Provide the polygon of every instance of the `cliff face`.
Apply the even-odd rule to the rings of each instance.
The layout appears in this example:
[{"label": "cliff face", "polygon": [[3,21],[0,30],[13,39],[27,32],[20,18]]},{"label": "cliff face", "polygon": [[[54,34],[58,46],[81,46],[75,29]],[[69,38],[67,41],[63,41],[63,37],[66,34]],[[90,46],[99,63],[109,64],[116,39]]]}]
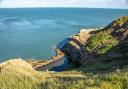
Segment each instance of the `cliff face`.
[{"label": "cliff face", "polygon": [[81,29],[81,31],[77,34],[76,34],[71,37],[67,39],[66,39],[59,44],[58,44],[57,48],[58,48],[64,53],[65,53],[66,56],[69,62],[70,63],[77,67],[81,65],[81,64],[80,60],[84,58],[85,56],[85,50],[84,45],[86,44],[87,40],[91,35],[89,32],[93,30],[99,30],[97,29]]},{"label": "cliff face", "polygon": [[[69,61],[69,63],[73,64],[76,68],[77,67],[84,64],[88,61],[94,59],[111,58],[117,58],[121,57],[125,59],[128,59],[128,50],[126,50],[128,43],[128,16],[124,16],[114,21],[110,24],[104,28],[103,29],[95,30],[91,31],[93,30],[88,31],[88,28],[87,30],[83,30],[79,33],[73,36],[66,41],[60,49],[64,52],[67,57]],[[122,49],[123,51],[120,50]],[[121,52],[116,52],[119,51]],[[125,58],[124,56],[125,54]],[[124,52],[126,53],[123,53]]]}]

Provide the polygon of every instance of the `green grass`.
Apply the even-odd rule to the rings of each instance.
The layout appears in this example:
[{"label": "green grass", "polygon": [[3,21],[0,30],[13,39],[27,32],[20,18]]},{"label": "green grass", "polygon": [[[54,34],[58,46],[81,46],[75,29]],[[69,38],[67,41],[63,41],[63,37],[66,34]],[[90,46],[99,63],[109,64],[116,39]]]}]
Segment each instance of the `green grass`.
[{"label": "green grass", "polygon": [[[65,73],[59,77],[57,77],[57,74],[55,78],[45,78],[31,77],[19,75],[9,74],[0,75],[0,85],[1,89],[128,89],[128,70],[126,69],[127,70],[123,69],[125,70],[120,70],[120,72],[112,72],[104,74],[100,73],[95,73],[95,74],[90,72],[82,73],[85,76],[83,77],[79,76],[77,77],[73,77],[73,75],[71,76],[64,77],[62,76],[67,74]],[[69,73],[71,72],[69,71],[68,71]]]},{"label": "green grass", "polygon": [[5,74],[0,74],[0,89],[38,89],[36,83],[37,85],[37,81],[38,82],[36,78],[27,76],[20,74],[16,73],[18,74],[10,73],[3,73]]},{"label": "green grass", "polygon": [[124,21],[127,21],[128,20],[128,16],[123,16],[125,17],[120,18],[115,21],[115,23],[121,26],[126,22]]},{"label": "green grass", "polygon": [[53,73],[46,71],[48,72],[40,72],[34,71],[37,73],[32,74],[31,70],[29,70],[29,73],[31,73],[31,75],[25,74],[21,72],[17,72],[14,68],[15,71],[12,70],[14,69],[10,69],[11,71],[5,69],[4,71],[0,73],[0,89],[128,89],[128,67],[124,67],[123,69],[115,68],[115,64],[122,64],[121,60],[120,59],[116,60],[118,59],[104,59],[100,60],[95,60],[89,61],[86,65],[76,69],[69,70],[62,72],[57,72]]},{"label": "green grass", "polygon": [[88,42],[87,46],[91,49],[93,49],[95,46],[100,45],[100,44],[109,40],[112,39],[112,36],[108,34],[105,32],[100,32],[96,34],[91,37]]},{"label": "green grass", "polygon": [[101,55],[107,53],[111,48],[112,50],[112,47],[116,46],[118,43],[118,41],[105,31],[102,31],[96,34],[91,37],[90,38],[85,46],[85,50],[89,52],[94,50],[96,47],[101,46],[97,51],[98,52],[96,53]]}]

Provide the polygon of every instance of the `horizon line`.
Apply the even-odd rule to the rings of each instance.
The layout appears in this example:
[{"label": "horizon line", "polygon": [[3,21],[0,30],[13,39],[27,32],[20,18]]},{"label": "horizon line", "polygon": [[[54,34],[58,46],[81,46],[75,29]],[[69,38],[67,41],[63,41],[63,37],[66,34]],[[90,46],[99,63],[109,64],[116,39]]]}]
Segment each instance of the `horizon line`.
[{"label": "horizon line", "polygon": [[34,8],[81,8],[94,9],[128,9],[128,8],[120,8],[116,7],[118,8],[112,7],[0,7],[0,9],[21,9]]}]

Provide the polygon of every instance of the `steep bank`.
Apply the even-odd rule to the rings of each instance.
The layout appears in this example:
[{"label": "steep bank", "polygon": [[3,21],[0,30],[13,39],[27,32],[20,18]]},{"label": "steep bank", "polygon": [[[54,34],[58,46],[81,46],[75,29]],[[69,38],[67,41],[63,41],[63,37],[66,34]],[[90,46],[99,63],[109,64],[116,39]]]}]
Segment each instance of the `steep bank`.
[{"label": "steep bank", "polygon": [[[124,16],[114,21],[110,24],[104,28],[103,28],[99,30],[89,31],[85,31],[85,33],[83,29],[81,36],[80,34],[78,34],[69,39],[71,41],[68,41],[66,45],[63,45],[63,47],[61,49],[66,55],[70,63],[74,65],[76,67],[86,64],[89,61],[93,59],[105,59],[103,58],[109,59],[118,57],[126,59],[128,59],[128,51],[122,47],[127,47],[128,35],[128,16]],[[119,50],[122,48],[123,51]],[[118,53],[115,51],[119,51]],[[124,52],[125,50],[125,54]]]},{"label": "steep bank", "polygon": [[[57,48],[61,50],[66,56],[69,62],[69,63],[73,63],[73,61],[76,63],[77,63],[78,67],[80,64],[80,63],[81,62],[77,61],[77,59],[83,59],[85,55],[84,45],[85,45],[87,41],[91,36],[92,35],[91,32],[93,31],[97,31],[101,29],[81,29],[79,33],[75,34],[72,36],[64,40],[57,45]],[[77,58],[76,61],[75,61],[74,57],[75,58]],[[74,60],[72,61],[73,58]]]}]

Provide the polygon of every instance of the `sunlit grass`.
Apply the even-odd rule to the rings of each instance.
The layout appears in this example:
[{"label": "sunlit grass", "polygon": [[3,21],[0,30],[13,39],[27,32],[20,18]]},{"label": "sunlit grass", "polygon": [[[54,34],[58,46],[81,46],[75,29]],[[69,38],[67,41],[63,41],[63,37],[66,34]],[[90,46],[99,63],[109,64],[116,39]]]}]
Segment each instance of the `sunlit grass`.
[{"label": "sunlit grass", "polygon": [[[48,71],[44,72],[40,72],[34,71],[37,73],[33,75],[31,71],[33,70],[30,70],[29,73],[32,74],[31,76],[25,73],[14,71],[10,69],[12,71],[7,71],[7,70],[0,73],[0,88],[3,89],[127,89],[128,87],[128,68],[126,67],[123,69],[112,69],[111,71],[107,71],[101,70],[101,68],[113,65],[113,63],[109,62],[111,61],[107,62],[105,60],[101,61],[91,61],[87,64],[77,69],[68,70],[63,72],[50,72]],[[104,64],[108,65],[104,67]],[[21,69],[23,68],[19,68],[19,70]],[[115,62],[117,61],[112,60]],[[111,70],[111,67],[110,68]],[[98,71],[99,70],[101,71]]]}]

